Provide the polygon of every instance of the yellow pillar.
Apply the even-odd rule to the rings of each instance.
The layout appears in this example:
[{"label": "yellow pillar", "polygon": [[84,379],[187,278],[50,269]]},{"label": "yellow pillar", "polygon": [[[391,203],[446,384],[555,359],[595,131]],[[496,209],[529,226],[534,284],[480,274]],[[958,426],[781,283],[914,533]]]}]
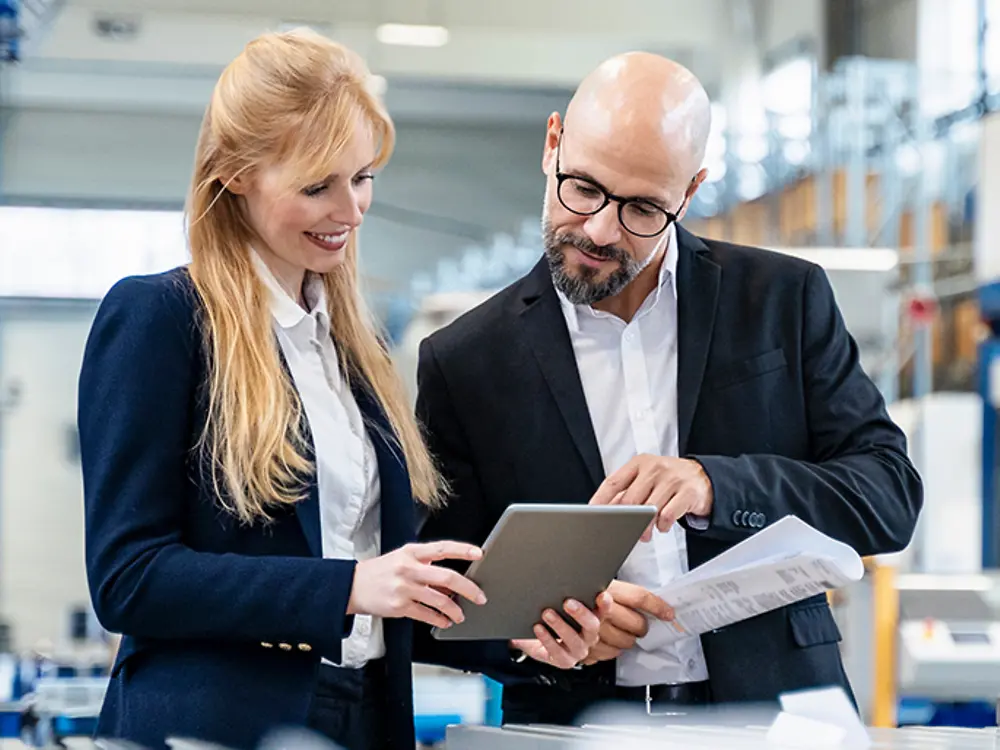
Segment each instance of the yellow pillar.
[{"label": "yellow pillar", "polygon": [[897,693],[896,652],[898,632],[898,594],[895,584],[895,569],[890,565],[884,565],[876,562],[872,569],[873,609],[874,630],[873,637],[873,691],[872,726],[885,728],[896,727]]}]

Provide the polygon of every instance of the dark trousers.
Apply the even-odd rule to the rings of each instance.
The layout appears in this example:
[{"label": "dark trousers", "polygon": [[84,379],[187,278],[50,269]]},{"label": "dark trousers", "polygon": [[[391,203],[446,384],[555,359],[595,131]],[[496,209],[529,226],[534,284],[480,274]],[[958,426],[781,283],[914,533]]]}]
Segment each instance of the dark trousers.
[{"label": "dark trousers", "polygon": [[307,722],[309,728],[323,735],[344,750],[383,750],[388,747],[386,697],[386,677],[384,661],[379,660],[368,664],[364,669],[346,669],[322,664],[319,669],[319,679]]}]

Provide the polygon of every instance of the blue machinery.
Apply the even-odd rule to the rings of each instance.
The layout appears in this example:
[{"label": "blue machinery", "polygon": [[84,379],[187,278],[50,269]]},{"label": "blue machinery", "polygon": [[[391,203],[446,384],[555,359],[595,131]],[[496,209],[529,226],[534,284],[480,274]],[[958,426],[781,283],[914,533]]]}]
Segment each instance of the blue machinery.
[{"label": "blue machinery", "polygon": [[19,51],[20,26],[19,21],[19,0],[0,0],[0,63],[18,61],[20,56]]}]

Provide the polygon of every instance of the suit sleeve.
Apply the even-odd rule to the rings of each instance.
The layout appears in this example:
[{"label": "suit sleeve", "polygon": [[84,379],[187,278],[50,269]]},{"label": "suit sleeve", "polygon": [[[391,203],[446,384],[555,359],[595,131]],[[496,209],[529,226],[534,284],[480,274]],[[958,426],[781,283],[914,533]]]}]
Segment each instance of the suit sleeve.
[{"label": "suit sleeve", "polygon": [[716,456],[689,456],[702,464],[712,483],[715,498],[710,525],[703,532],[686,523],[691,532],[734,542],[755,533],[745,522],[756,513],[769,523],[792,513],[820,531],[851,545],[862,556],[902,550],[912,537],[923,496],[921,480],[907,456],[905,438],[888,416],[880,392],[860,367],[857,346],[846,329],[825,272],[813,266],[804,284],[803,319],[803,373],[811,458],[808,462],[770,455]]},{"label": "suit sleeve", "polygon": [[107,630],[139,637],[163,639],[215,639],[309,644],[318,654],[339,662],[342,638],[348,636],[353,619],[345,615],[353,582],[354,562],[302,557],[268,557],[195,551],[184,540],[186,498],[192,491],[188,462],[191,449],[192,413],[201,346],[189,294],[179,287],[144,279],[126,279],[110,291],[99,309],[87,343],[80,379],[78,416],[85,501],[85,539],[87,574],[96,614]]},{"label": "suit sleeve", "polygon": [[[422,425],[431,451],[450,486],[450,497],[444,508],[429,512],[419,534],[420,541],[454,540],[479,545],[484,543],[491,529],[486,511],[485,502],[467,440],[430,340],[424,340],[420,347],[418,366],[418,391],[416,408],[418,419]],[[480,672],[505,684],[532,679],[547,668],[536,662],[514,663],[506,641],[444,642],[435,640],[425,624],[417,622],[415,626],[414,656],[416,661],[444,666],[465,671]]]}]

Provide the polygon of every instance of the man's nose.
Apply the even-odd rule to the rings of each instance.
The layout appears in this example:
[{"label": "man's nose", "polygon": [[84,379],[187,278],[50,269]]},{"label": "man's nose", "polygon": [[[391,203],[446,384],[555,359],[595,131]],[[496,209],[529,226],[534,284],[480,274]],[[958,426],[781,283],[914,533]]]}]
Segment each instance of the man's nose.
[{"label": "man's nose", "polygon": [[610,203],[601,210],[588,218],[584,225],[584,230],[590,240],[599,246],[606,246],[615,244],[621,240],[623,231],[620,223],[616,204]]}]

